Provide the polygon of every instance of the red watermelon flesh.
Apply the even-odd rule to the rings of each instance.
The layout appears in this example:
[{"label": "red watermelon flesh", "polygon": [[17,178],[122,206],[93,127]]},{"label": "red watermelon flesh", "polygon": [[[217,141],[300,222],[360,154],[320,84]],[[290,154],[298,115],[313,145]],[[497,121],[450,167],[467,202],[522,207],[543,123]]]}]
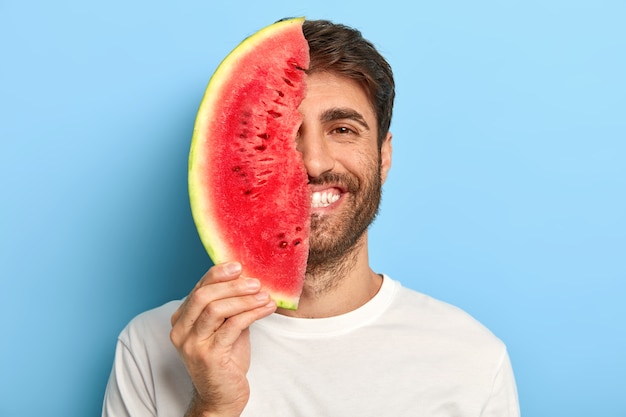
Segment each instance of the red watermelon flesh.
[{"label": "red watermelon flesh", "polygon": [[243,266],[243,275],[257,278],[281,308],[296,309],[303,284],[309,247],[308,239],[310,218],[310,193],[307,186],[308,178],[301,155],[296,149],[295,139],[301,120],[298,107],[305,95],[305,69],[309,65],[308,44],[302,32],[302,17],[278,22],[263,29],[246,39],[226,57],[212,76],[197,114],[189,158],[189,190],[192,213],[201,239],[214,263],[239,260]]}]

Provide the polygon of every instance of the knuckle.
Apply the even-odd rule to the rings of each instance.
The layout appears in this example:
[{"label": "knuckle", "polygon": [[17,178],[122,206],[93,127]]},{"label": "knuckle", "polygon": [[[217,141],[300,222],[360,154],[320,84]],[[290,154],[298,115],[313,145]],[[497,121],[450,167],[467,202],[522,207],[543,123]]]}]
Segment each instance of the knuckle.
[{"label": "knuckle", "polygon": [[173,328],[177,323],[179,319],[183,313],[184,304],[180,306],[171,317],[170,319],[170,323]]},{"label": "knuckle", "polygon": [[178,347],[180,344],[181,337],[180,336],[177,327],[174,327],[170,332],[170,340],[174,346]]},{"label": "knuckle", "polygon": [[247,290],[246,283],[244,279],[240,279],[229,282],[229,285],[234,292],[241,293],[245,292]]},{"label": "knuckle", "polygon": [[212,283],[221,281],[230,276],[224,268],[224,264],[218,264],[220,265],[215,265],[208,270],[205,276],[205,283]]},{"label": "knuckle", "polygon": [[255,280],[251,278],[242,278],[229,282],[229,285],[232,291],[238,294],[245,294],[250,292],[255,289],[254,282]]},{"label": "knuckle", "polygon": [[224,330],[233,332],[235,331],[239,332],[242,331],[250,326],[255,320],[254,315],[249,312],[247,313],[232,317],[224,323]]},{"label": "knuckle", "polygon": [[224,310],[223,306],[226,302],[222,301],[224,302],[215,302],[207,304],[202,313],[205,319],[215,318],[223,316],[222,315]]},{"label": "knuckle", "polygon": [[181,344],[178,349],[181,355],[186,358],[191,358],[195,356],[196,351],[195,344],[188,342],[190,341],[185,341],[187,342]]},{"label": "knuckle", "polygon": [[211,295],[210,290],[205,287],[201,287],[194,290],[189,296],[189,300],[190,304],[195,305],[202,305],[207,304],[210,300]]},{"label": "knuckle", "polygon": [[209,284],[216,280],[216,279],[219,275],[219,270],[214,266],[207,271],[202,280],[202,284],[204,285]]}]

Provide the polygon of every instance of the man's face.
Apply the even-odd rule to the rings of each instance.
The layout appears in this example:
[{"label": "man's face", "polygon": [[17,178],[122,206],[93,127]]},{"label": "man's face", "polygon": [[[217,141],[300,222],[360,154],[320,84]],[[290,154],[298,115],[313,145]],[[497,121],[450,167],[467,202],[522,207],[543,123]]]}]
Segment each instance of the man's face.
[{"label": "man's face", "polygon": [[361,237],[376,215],[380,201],[382,183],[386,177],[391,161],[391,134],[387,135],[380,152],[377,143],[377,129],[376,116],[365,92],[359,84],[352,80],[329,73],[313,73],[307,79],[307,95],[300,108],[303,118],[297,141],[309,176],[309,184],[312,195],[312,211],[309,262],[309,271],[313,267],[340,259]]}]

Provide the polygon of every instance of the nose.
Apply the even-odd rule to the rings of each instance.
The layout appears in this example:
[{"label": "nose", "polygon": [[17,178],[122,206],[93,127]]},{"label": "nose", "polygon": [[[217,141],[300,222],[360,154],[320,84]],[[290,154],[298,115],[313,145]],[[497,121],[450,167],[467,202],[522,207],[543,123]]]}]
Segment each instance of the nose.
[{"label": "nose", "polygon": [[324,137],[323,133],[307,129],[301,126],[296,140],[297,144],[297,149],[302,155],[305,167],[310,178],[318,177],[326,172],[330,171],[334,168],[335,160],[329,147],[329,145]]}]

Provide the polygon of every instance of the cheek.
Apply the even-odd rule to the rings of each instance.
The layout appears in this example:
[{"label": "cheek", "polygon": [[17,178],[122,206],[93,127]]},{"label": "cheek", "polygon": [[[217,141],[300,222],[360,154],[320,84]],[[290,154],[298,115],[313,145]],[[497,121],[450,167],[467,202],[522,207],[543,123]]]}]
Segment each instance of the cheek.
[{"label": "cheek", "polygon": [[372,150],[364,151],[360,152],[356,155],[358,159],[358,163],[361,168],[368,173],[370,173],[373,171],[378,171],[380,166],[381,160],[381,155],[376,148]]},{"label": "cheek", "polygon": [[335,163],[334,171],[339,172],[344,172],[359,178],[360,182],[365,181],[370,181],[374,173],[378,174],[380,170],[381,155],[376,144],[369,140],[362,139],[349,142],[328,142],[330,152],[332,153]]},{"label": "cheek", "polygon": [[349,170],[354,177],[358,178],[360,186],[359,187],[362,191],[374,187],[382,181],[381,177],[380,162],[380,155],[376,153],[363,152],[355,155],[352,164]]}]

